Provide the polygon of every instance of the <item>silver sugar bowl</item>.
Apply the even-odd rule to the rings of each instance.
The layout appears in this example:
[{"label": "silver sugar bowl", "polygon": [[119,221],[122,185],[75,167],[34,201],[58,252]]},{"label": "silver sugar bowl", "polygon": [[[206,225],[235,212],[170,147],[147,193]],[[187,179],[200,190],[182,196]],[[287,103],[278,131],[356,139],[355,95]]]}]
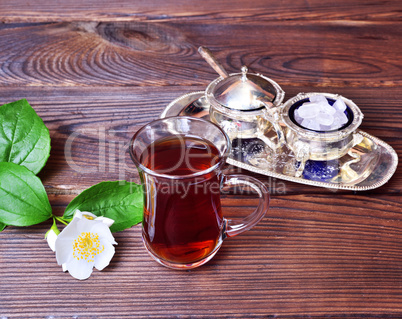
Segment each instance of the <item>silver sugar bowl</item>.
[{"label": "silver sugar bowl", "polygon": [[[243,66],[240,73],[235,73],[227,75],[224,74],[210,83],[206,89],[205,96],[210,105],[210,120],[222,127],[228,135],[231,140],[238,138],[242,139],[253,138],[259,138],[272,149],[276,149],[282,146],[285,142],[282,129],[279,123],[279,109],[284,97],[284,92],[278,84],[271,79],[259,74],[248,73],[247,67]],[[268,137],[270,131],[276,133],[272,136]]]},{"label": "silver sugar bowl", "polygon": [[[363,119],[363,114],[355,103],[344,97],[336,94],[324,93],[299,93],[298,95],[288,100],[281,106],[280,117],[281,121],[285,124],[284,132],[286,140],[287,146],[292,150],[296,157],[296,159],[300,164],[296,172],[297,177],[301,176],[307,160],[320,161],[327,161],[340,158],[346,154],[353,147],[358,144],[363,140],[363,136],[356,131]],[[309,103],[312,96],[324,95],[330,105],[334,104],[337,99],[341,99],[346,105],[344,112],[348,120],[340,127],[336,129],[326,131],[310,129],[302,126],[296,119],[296,112],[305,102]]]}]

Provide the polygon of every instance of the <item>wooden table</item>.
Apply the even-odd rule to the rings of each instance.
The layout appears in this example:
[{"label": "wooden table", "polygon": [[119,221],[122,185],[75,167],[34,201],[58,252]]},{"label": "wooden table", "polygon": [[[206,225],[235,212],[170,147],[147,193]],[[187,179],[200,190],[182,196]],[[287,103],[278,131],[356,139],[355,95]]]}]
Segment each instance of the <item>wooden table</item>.
[{"label": "wooden table", "polygon": [[[229,72],[236,72],[244,65],[277,81],[285,91],[287,99],[301,92],[327,92],[338,93],[353,100],[366,115],[360,128],[388,143],[402,155],[402,5],[400,1],[297,1],[290,0],[276,1],[164,1],[160,0],[138,1],[127,0],[105,1],[46,1],[2,0],[0,4],[0,104],[26,98],[44,120],[52,140],[51,158],[39,175],[45,186],[54,212],[61,215],[69,202],[81,191],[101,181],[124,179],[139,182],[138,175],[126,152],[127,141],[138,128],[157,117],[168,103],[184,93],[202,90],[217,76],[196,51],[199,45],[208,46]],[[286,318],[361,318],[365,317],[402,318],[402,236],[401,165],[387,185],[368,192],[335,191],[288,182],[242,171],[265,182],[271,190],[271,206],[265,218],[253,229],[237,237],[228,239],[213,260],[198,269],[182,272],[166,269],[152,260],[142,246],[140,225],[114,234],[118,245],[110,266],[101,272],[95,271],[87,281],[78,281],[62,271],[43,237],[51,225],[50,221],[27,228],[7,227],[0,235],[0,318]],[[251,210],[256,201],[246,196],[225,197],[225,210],[240,214]]]}]

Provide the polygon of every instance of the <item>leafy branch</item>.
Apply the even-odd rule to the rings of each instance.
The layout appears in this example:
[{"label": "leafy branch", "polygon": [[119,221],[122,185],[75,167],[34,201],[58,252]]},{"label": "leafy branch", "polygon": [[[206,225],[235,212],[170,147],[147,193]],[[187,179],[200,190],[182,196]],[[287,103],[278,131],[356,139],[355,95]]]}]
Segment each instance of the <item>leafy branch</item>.
[{"label": "leafy branch", "polygon": [[40,223],[53,217],[53,225],[51,229],[57,230],[56,221],[60,222],[66,225],[71,221],[76,210],[87,211],[91,212],[97,216],[103,216],[116,220],[111,228],[112,232],[123,230],[141,222],[143,205],[142,198],[142,190],[140,185],[123,181],[109,182],[102,182],[84,191],[73,200],[67,207],[62,217],[53,214],[46,191],[41,181],[36,175],[44,166],[50,154],[50,137],[49,132],[42,120],[25,99],[0,106],[0,232],[8,225],[19,226],[29,226]]}]

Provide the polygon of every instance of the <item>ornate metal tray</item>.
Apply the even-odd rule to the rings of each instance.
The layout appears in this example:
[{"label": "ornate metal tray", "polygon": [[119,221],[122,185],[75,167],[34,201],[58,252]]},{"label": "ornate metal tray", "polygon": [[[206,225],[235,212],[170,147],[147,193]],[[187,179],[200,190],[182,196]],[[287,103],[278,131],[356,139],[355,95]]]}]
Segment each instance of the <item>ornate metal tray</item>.
[{"label": "ornate metal tray", "polygon": [[[232,140],[232,152],[226,162],[230,164],[260,174],[298,183],[327,188],[360,191],[368,190],[380,187],[388,181],[395,172],[398,162],[398,157],[393,148],[383,141],[363,131],[357,130],[363,137],[361,142],[350,149],[348,153],[340,159],[328,161],[308,161],[301,177],[296,177],[295,173],[299,165],[292,151],[286,145],[279,150],[274,151],[257,138]],[[204,96],[205,91],[199,91],[186,94],[172,101],[161,114],[160,118],[172,116],[188,116],[199,117],[209,120],[209,110],[210,106]]]}]

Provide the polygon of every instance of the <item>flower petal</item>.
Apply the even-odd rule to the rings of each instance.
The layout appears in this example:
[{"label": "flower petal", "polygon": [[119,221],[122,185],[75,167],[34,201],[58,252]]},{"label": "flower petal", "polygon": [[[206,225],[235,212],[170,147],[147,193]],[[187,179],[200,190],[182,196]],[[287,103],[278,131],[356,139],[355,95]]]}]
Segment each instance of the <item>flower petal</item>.
[{"label": "flower petal", "polygon": [[77,227],[78,227],[80,223],[79,224],[80,219],[78,219],[74,218],[62,231],[58,236],[58,238],[66,239],[67,238],[74,239],[77,235]]},{"label": "flower petal", "polygon": [[61,233],[56,240],[55,244],[56,258],[57,261],[59,265],[61,265],[68,262],[73,259],[73,239],[67,238],[61,238],[59,237],[63,234]]},{"label": "flower petal", "polygon": [[74,218],[78,218],[81,219],[85,218],[91,220],[95,220],[100,221],[107,225],[109,228],[114,222],[114,220],[103,216],[99,216],[99,217],[94,214],[90,212],[85,211],[81,211],[77,209],[76,210],[74,214]]},{"label": "flower petal", "polygon": [[76,209],[73,215],[73,219],[76,218],[82,219],[82,212],[78,209]]},{"label": "flower petal", "polygon": [[87,218],[83,218],[81,219],[76,219],[77,221],[75,233],[76,235],[77,236],[84,232],[90,232],[92,227],[97,224],[102,224],[101,222],[93,220],[85,219]]},{"label": "flower petal", "polygon": [[98,217],[94,214],[93,213],[84,211],[85,212],[81,212],[82,214],[82,218],[87,218],[85,219],[93,220],[97,218]]},{"label": "flower petal", "polygon": [[73,218],[77,218],[81,219],[86,218],[90,220],[92,220],[96,219],[97,216],[94,214],[90,212],[84,211],[80,211],[79,209],[75,209],[77,210],[74,213]]},{"label": "flower petal", "polygon": [[92,272],[94,264],[94,262],[90,262],[82,260],[78,260],[74,258],[70,261],[70,262],[66,263],[66,267],[70,274],[72,276],[77,279],[82,280],[89,278]]},{"label": "flower petal", "polygon": [[54,253],[55,249],[55,243],[58,236],[54,231],[55,230],[51,229],[50,230],[47,234],[46,239],[49,246],[52,250]]},{"label": "flower petal", "polygon": [[99,270],[103,270],[106,266],[108,266],[115,252],[115,248],[114,247],[110,242],[104,240],[100,242],[103,245],[104,249],[101,253],[95,256],[95,268]]},{"label": "flower petal", "polygon": [[109,227],[114,223],[114,220],[106,217],[101,216],[101,217],[94,218],[96,219],[94,220],[100,221]]},{"label": "flower petal", "polygon": [[96,223],[92,223],[90,230],[87,230],[99,235],[100,240],[105,240],[113,244],[117,244],[114,239],[113,235],[112,235],[110,230],[109,227],[101,222],[97,221]]}]

